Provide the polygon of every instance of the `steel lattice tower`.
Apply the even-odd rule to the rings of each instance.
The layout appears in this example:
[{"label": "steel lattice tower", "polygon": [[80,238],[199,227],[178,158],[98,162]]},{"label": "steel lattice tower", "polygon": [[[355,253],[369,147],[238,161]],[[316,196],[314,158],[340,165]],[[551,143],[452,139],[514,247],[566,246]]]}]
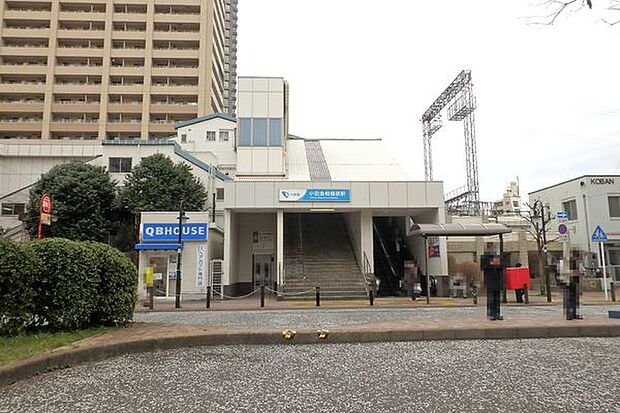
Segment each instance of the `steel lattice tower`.
[{"label": "steel lattice tower", "polygon": [[427,181],[433,181],[432,151],[431,138],[443,125],[440,112],[447,107],[447,116],[449,121],[463,121],[465,142],[466,174],[466,185],[454,191],[446,196],[446,205],[449,212],[461,215],[480,215],[480,205],[478,171],[477,150],[475,135],[475,121],[474,112],[476,104],[470,70],[463,70],[440,95],[426,111],[422,116],[425,177]]}]

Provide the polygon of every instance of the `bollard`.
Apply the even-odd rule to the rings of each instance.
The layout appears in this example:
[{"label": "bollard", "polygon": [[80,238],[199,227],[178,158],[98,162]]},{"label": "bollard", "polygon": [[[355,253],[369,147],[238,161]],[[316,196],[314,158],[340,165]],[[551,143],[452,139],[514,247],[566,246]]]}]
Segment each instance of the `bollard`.
[{"label": "bollard", "polygon": [[502,303],[507,303],[507,291],[508,290],[504,289],[502,291]]},{"label": "bollard", "polygon": [[263,285],[261,285],[260,290],[260,307],[263,308],[265,303],[265,286]]},{"label": "bollard", "polygon": [[369,289],[369,302],[370,306],[374,306],[374,292],[372,287],[370,288]]},{"label": "bollard", "polygon": [[319,307],[320,305],[320,287],[318,286],[315,287],[316,295],[316,306]]},{"label": "bollard", "polygon": [[473,286],[471,292],[473,300],[473,304],[476,305],[478,304],[478,290],[477,286]]},{"label": "bollard", "polygon": [[616,298],[615,283],[613,282],[610,283],[611,298],[612,302],[616,302]]},{"label": "bollard", "polygon": [[529,304],[529,293],[527,284],[524,284],[524,302],[526,305]]},{"label": "bollard", "polygon": [[147,287],[148,291],[149,299],[149,307],[152,311],[154,308],[154,287]]},{"label": "bollard", "polygon": [[206,307],[207,309],[210,308],[211,302],[211,286],[208,286],[207,288],[206,303]]}]

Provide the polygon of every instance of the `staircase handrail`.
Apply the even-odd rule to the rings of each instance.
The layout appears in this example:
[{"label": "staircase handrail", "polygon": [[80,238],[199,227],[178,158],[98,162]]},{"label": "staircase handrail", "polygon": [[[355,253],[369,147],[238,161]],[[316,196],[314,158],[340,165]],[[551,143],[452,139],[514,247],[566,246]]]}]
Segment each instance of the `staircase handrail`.
[{"label": "staircase handrail", "polygon": [[298,223],[299,245],[299,256],[301,269],[302,279],[306,280],[306,276],[304,262],[303,238],[302,233],[302,223],[301,214],[297,214]]},{"label": "staircase handrail", "polygon": [[367,286],[369,286],[369,288],[375,288],[375,276],[373,270],[372,272],[372,267],[365,251],[363,253],[363,277],[365,281]]}]

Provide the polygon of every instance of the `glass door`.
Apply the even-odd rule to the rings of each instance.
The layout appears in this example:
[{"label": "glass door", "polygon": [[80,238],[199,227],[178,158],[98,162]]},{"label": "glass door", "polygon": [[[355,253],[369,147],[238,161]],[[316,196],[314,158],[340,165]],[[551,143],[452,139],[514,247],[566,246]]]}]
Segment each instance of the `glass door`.
[{"label": "glass door", "polygon": [[263,285],[272,288],[272,255],[262,254],[258,255],[254,255],[253,284],[255,289]]}]

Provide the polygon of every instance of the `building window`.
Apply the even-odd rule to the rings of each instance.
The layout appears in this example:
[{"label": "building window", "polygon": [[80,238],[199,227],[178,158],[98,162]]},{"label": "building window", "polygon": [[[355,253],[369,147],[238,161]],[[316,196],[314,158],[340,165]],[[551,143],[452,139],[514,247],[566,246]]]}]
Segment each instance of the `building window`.
[{"label": "building window", "polygon": [[127,173],[131,172],[132,166],[132,158],[109,158],[109,164],[108,171],[111,173]]},{"label": "building window", "polygon": [[224,188],[216,188],[216,200],[224,200]]},{"label": "building window", "polygon": [[253,121],[253,138],[252,142],[253,146],[267,146],[268,124],[268,119],[264,118],[255,118]]},{"label": "building window", "polygon": [[4,203],[2,204],[1,215],[4,216],[19,215],[24,213],[25,211],[25,204],[23,203]]},{"label": "building window", "polygon": [[229,130],[220,130],[219,133],[219,138],[220,142],[225,142],[229,140]]},{"label": "building window", "polygon": [[282,119],[278,118],[269,118],[269,146],[281,146],[282,124]]},{"label": "building window", "polygon": [[562,204],[563,211],[567,212],[568,220],[570,221],[577,220],[578,218],[577,211],[577,207],[576,200],[572,200],[564,202]]},{"label": "building window", "polygon": [[214,131],[207,131],[206,134],[206,140],[209,141],[215,141],[216,137],[216,132]]},{"label": "building window", "polygon": [[181,134],[181,143],[186,143],[187,141],[187,134]]},{"label": "building window", "polygon": [[609,196],[608,198],[609,210],[609,214],[611,218],[620,218],[620,196]]},{"label": "building window", "polygon": [[281,146],[282,126],[282,118],[241,118],[239,121],[239,146],[257,146],[261,147],[268,146]]},{"label": "building window", "polygon": [[239,146],[251,146],[251,129],[252,119],[248,118],[242,118],[239,122]]}]

